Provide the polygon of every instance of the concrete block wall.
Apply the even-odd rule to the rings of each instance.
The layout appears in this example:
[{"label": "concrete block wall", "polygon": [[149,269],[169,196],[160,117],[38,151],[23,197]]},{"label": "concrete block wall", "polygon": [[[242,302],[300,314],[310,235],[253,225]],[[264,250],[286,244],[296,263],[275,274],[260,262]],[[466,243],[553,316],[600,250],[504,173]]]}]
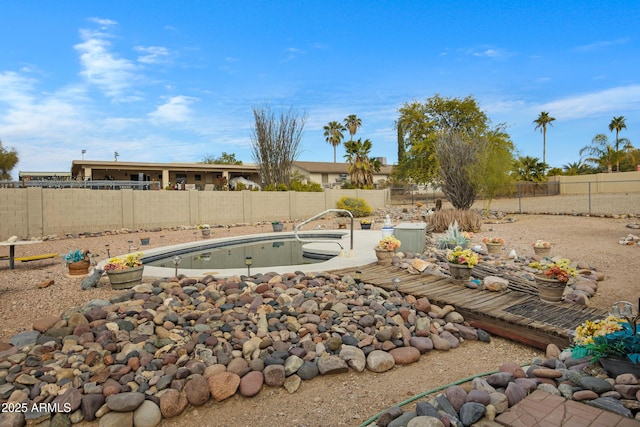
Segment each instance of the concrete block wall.
[{"label": "concrete block wall", "polygon": [[165,228],[203,223],[214,225],[277,220],[304,220],[328,209],[335,208],[337,200],[344,195],[365,198],[372,208],[384,207],[389,197],[389,190],[328,190],[322,193],[274,192],[160,191],[66,189],[54,189],[31,187],[24,189],[0,189],[0,241],[14,235],[26,238],[89,232],[99,232],[124,228],[136,229]]}]

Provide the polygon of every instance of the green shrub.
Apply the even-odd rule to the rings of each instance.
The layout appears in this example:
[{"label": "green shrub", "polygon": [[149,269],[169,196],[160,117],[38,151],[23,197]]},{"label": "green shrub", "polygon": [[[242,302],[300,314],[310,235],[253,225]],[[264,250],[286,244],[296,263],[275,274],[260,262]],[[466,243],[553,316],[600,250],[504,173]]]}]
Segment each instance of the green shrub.
[{"label": "green shrub", "polygon": [[368,204],[365,199],[357,198],[353,198],[345,196],[338,200],[337,205],[337,209],[345,209],[350,211],[354,217],[361,217],[370,216],[373,212],[372,208]]},{"label": "green shrub", "polygon": [[246,186],[245,184],[241,182],[237,182],[235,186],[235,190],[238,191],[246,190]]},{"label": "green shrub", "polygon": [[262,187],[262,191],[276,191],[276,189],[275,184],[268,184]]},{"label": "green shrub", "polygon": [[283,183],[279,183],[276,188],[276,191],[288,191],[288,189],[287,185]]}]

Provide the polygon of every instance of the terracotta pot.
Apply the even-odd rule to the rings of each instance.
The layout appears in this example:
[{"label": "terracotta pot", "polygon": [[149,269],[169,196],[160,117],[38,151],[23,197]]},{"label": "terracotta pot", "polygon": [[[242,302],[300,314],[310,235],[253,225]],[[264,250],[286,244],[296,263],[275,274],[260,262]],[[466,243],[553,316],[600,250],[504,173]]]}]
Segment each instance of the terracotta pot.
[{"label": "terracotta pot", "polygon": [[201,233],[203,238],[208,238],[210,236],[211,232],[211,230],[207,228],[203,228],[205,229],[201,229]]},{"label": "terracotta pot", "polygon": [[378,259],[377,264],[380,265],[389,265],[391,264],[394,252],[393,251],[385,250],[375,247],[375,252]]},{"label": "terracotta pot", "polygon": [[544,256],[548,256],[550,255],[551,247],[533,247],[534,251],[536,255]]},{"label": "terracotta pot", "polygon": [[141,283],[143,273],[144,265],[140,266],[121,270],[106,270],[107,274],[110,281],[113,289],[128,289]]},{"label": "terracotta pot", "polygon": [[556,279],[552,279],[541,276],[536,276],[535,279],[538,289],[539,296],[541,300],[548,302],[556,303],[561,301],[565,289],[567,284],[566,282],[562,282]]},{"label": "terracotta pot", "polygon": [[449,269],[452,279],[457,282],[466,282],[470,280],[471,276],[471,272],[473,267],[469,267],[468,265],[457,264],[449,263]]},{"label": "terracotta pot", "polygon": [[69,275],[73,276],[84,275],[88,275],[88,271],[90,266],[90,261],[85,259],[80,261],[68,263],[68,267],[69,271]]},{"label": "terracotta pot", "polygon": [[486,243],[487,250],[488,254],[500,254],[503,245],[499,243]]}]

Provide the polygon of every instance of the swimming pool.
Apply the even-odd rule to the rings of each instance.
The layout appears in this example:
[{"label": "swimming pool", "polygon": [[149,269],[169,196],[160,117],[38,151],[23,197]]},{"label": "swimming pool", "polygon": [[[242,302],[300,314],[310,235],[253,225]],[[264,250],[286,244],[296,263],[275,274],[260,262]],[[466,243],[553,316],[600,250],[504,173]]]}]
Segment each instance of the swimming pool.
[{"label": "swimming pool", "polygon": [[[244,260],[248,256],[254,257],[254,253],[245,255],[236,255],[240,261],[240,267],[225,267],[221,264],[203,264],[207,257],[213,259],[214,252],[228,250],[226,247],[238,245],[263,244],[274,253],[279,254],[280,245],[273,249],[273,243],[296,239],[293,232],[276,232],[234,237],[219,238],[150,249],[143,251],[144,277],[173,277],[175,273],[173,258],[178,255],[182,258],[178,267],[178,273],[193,277],[212,274],[219,278],[249,273]],[[297,271],[306,272],[327,271],[357,266],[376,262],[376,257],[373,248],[380,239],[380,230],[354,230],[354,249],[350,252],[350,232],[342,230],[316,230],[312,231],[301,231],[297,234],[303,241],[302,245],[305,258],[301,264],[293,264],[293,259],[282,264],[284,258],[274,257],[267,266],[259,267],[252,259],[251,274],[274,272],[284,273]],[[199,252],[201,260],[188,261],[185,253]],[[164,258],[163,266],[153,264]],[[316,257],[326,258],[312,260],[307,258]],[[340,247],[336,242],[340,243],[344,251]]]},{"label": "swimming pool", "polygon": [[269,267],[274,265],[283,266],[291,266],[304,264],[324,262],[340,254],[339,242],[342,237],[343,233],[331,235],[301,235],[300,237],[306,239],[333,239],[336,243],[326,243],[334,247],[319,250],[312,244],[299,241],[294,238],[277,236],[268,236],[245,238],[231,242],[227,241],[204,243],[196,248],[186,248],[182,250],[175,250],[162,254],[143,257],[143,264],[151,266],[175,268],[173,257],[177,255],[181,257],[179,267],[185,269],[233,269],[246,268],[247,257],[251,259],[251,268]]}]

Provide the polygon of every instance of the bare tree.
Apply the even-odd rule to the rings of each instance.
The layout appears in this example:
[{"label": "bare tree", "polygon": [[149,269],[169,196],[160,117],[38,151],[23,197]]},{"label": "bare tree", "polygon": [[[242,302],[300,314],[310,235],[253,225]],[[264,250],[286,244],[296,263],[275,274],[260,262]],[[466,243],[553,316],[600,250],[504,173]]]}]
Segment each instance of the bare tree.
[{"label": "bare tree", "polygon": [[480,153],[486,148],[486,142],[482,137],[472,138],[462,132],[450,131],[442,131],[438,137],[436,147],[436,154],[439,164],[438,174],[441,188],[446,197],[456,209],[469,209],[473,204],[479,191],[479,182],[475,175],[482,172],[477,168]]},{"label": "bare tree", "polygon": [[252,137],[252,152],[253,158],[258,167],[263,186],[283,184],[288,186],[290,182],[292,164],[299,155],[300,142],[306,121],[306,114],[298,115],[292,108],[276,117],[269,107],[258,108],[254,106],[253,111],[255,122]]}]

